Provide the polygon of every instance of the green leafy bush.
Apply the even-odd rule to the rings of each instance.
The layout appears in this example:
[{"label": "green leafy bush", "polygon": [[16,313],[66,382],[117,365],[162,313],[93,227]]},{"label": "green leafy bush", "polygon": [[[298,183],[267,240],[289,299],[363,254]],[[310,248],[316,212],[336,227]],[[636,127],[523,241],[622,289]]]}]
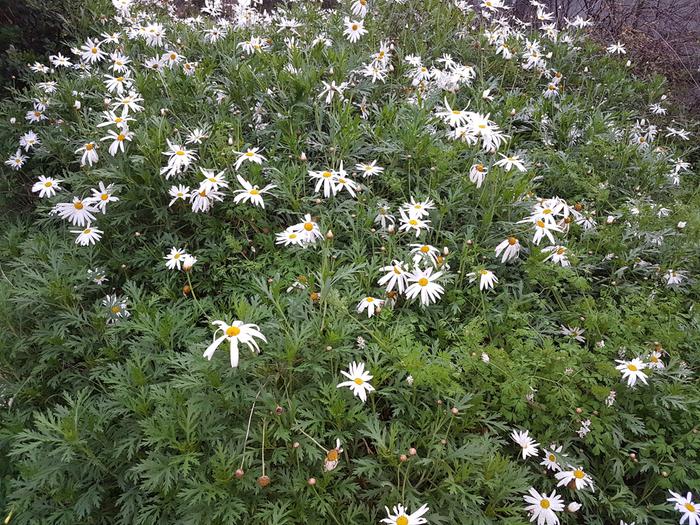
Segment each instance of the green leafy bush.
[{"label": "green leafy bush", "polygon": [[[214,1],[198,19],[181,19],[121,0],[104,8],[93,40],[76,43],[76,54],[52,55],[50,67],[35,66],[31,86],[0,106],[0,139],[7,157],[0,197],[5,216],[0,244],[0,423],[0,501],[9,523],[104,524],[320,524],[337,523],[526,524],[531,517],[523,498],[534,488],[536,515],[550,523],[675,523],[685,512],[666,499],[700,490],[697,283],[700,193],[691,165],[697,158],[697,123],[666,108],[664,79],[635,79],[621,59],[591,43],[577,20],[561,31],[543,21],[541,27],[519,26],[495,0],[475,10],[461,2],[379,0],[324,10],[306,3],[291,3],[269,16],[240,3],[225,20]],[[239,345],[239,366],[230,367],[231,340]]]}]

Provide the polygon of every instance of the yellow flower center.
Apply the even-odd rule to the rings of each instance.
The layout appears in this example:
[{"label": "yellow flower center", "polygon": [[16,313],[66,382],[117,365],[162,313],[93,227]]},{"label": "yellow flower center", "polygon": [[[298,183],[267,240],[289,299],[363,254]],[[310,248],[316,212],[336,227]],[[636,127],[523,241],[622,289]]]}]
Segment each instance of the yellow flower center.
[{"label": "yellow flower center", "polygon": [[518,243],[518,240],[514,237],[509,237],[508,240],[508,244],[512,246]]},{"label": "yellow flower center", "polygon": [[307,231],[312,231],[314,226],[313,223],[309,222],[306,222],[304,225],[304,229]]},{"label": "yellow flower center", "polygon": [[297,234],[293,233],[292,233],[288,235],[290,239],[295,239],[297,238]]},{"label": "yellow flower center", "polygon": [[255,153],[251,151],[247,151],[245,155],[248,157],[252,157],[256,154]]},{"label": "yellow flower center", "polygon": [[45,187],[50,187],[52,186],[52,182],[50,181],[46,181],[44,184]]},{"label": "yellow flower center", "polygon": [[475,168],[478,172],[482,172],[484,171],[484,167],[483,164],[477,164]]},{"label": "yellow flower center", "polygon": [[551,214],[552,212],[552,210],[550,209],[545,209],[541,212],[546,215],[548,214]]},{"label": "yellow flower center", "polygon": [[83,229],[83,234],[89,234],[93,231],[92,230],[88,228],[84,230]]},{"label": "yellow flower center", "polygon": [[260,194],[260,191],[257,189],[254,188],[249,191],[250,194],[255,196]]},{"label": "yellow flower center", "polygon": [[416,226],[418,223],[419,222],[415,219],[411,219],[408,221],[411,226]]},{"label": "yellow flower center", "polygon": [[352,24],[351,27],[352,31],[357,31],[358,27],[358,25],[356,24]]},{"label": "yellow flower center", "polygon": [[176,150],[176,155],[182,156],[186,154],[185,153],[183,150],[178,150],[177,152]]},{"label": "yellow flower center", "polygon": [[121,133],[117,136],[117,140],[120,141],[120,142],[125,140],[125,135]]},{"label": "yellow flower center", "polygon": [[172,53],[171,52],[170,57],[171,60],[175,60],[177,57],[178,56],[174,53]]},{"label": "yellow flower center", "polygon": [[561,255],[565,253],[566,249],[564,248],[561,248],[557,249],[556,253],[559,255]]},{"label": "yellow flower center", "polygon": [[181,256],[181,254],[179,253],[177,253],[172,257],[176,260],[180,258]]},{"label": "yellow flower center", "polygon": [[338,181],[339,184],[345,184],[347,182],[346,179],[342,178],[339,178]]},{"label": "yellow flower center", "polygon": [[550,506],[551,505],[549,500],[547,499],[542,499],[540,502],[540,504],[541,508],[546,509],[548,509]]},{"label": "yellow flower center", "polygon": [[396,525],[409,525],[409,521],[407,517],[404,515],[400,515],[396,520]]},{"label": "yellow flower center", "polygon": [[92,144],[86,144],[85,147],[86,151],[91,151],[93,150],[95,146]]},{"label": "yellow flower center", "polygon": [[457,110],[452,110],[452,114],[455,115],[461,115],[461,111]]},{"label": "yellow flower center", "polygon": [[103,193],[100,198],[101,198],[102,201],[107,201],[109,199],[109,195],[105,193]]},{"label": "yellow flower center", "polygon": [[363,379],[358,377],[354,379],[354,383],[358,385],[362,385],[364,382],[364,380]]},{"label": "yellow flower center", "polygon": [[545,223],[541,220],[537,220],[536,223],[536,224],[538,227],[543,228],[545,227]]},{"label": "yellow flower center", "polygon": [[548,459],[551,462],[555,462],[556,458],[553,454],[549,454]]},{"label": "yellow flower center", "polygon": [[481,270],[480,273],[480,275],[487,275],[489,272],[486,270]]},{"label": "yellow flower center", "polygon": [[585,475],[585,474],[582,470],[578,469],[576,469],[573,474],[576,479],[583,479]]},{"label": "yellow flower center", "polygon": [[689,511],[691,513],[695,513],[696,509],[695,506],[690,503],[685,503],[684,505],[685,509]]},{"label": "yellow flower center", "polygon": [[91,51],[93,54],[97,54],[98,50],[96,47],[92,47],[94,48],[91,48]]},{"label": "yellow flower center", "polygon": [[632,364],[628,364],[627,367],[630,371],[634,372],[638,371],[638,369],[636,365]]},{"label": "yellow flower center", "polygon": [[207,195],[206,191],[201,191],[197,193],[200,195],[198,196],[202,197],[206,197]]},{"label": "yellow flower center", "polygon": [[322,177],[327,178],[328,178],[332,177],[332,173],[328,171],[324,171],[322,174]]},{"label": "yellow flower center", "polygon": [[418,284],[423,287],[427,286],[429,282],[429,281],[427,278],[423,277],[418,280]]},{"label": "yellow flower center", "polygon": [[366,300],[366,302],[370,303],[374,302],[375,299],[372,297],[368,297],[364,300]]},{"label": "yellow flower center", "polygon": [[78,210],[80,210],[84,208],[84,206],[82,202],[80,201],[76,201],[74,204],[74,208]]},{"label": "yellow flower center", "polygon": [[233,326],[229,326],[226,330],[226,335],[230,337],[234,337],[240,334],[241,331],[239,327]]},{"label": "yellow flower center", "polygon": [[116,314],[121,312],[121,307],[120,305],[116,305],[112,307],[111,310],[112,313]]},{"label": "yellow flower center", "polygon": [[124,77],[121,76],[116,78],[116,81],[120,83],[124,81]]},{"label": "yellow flower center", "polygon": [[338,461],[339,455],[338,451],[335,449],[329,450],[326,456],[326,461],[330,461],[333,462]]},{"label": "yellow flower center", "polygon": [[393,272],[397,275],[401,275],[402,272],[401,271],[399,268],[395,266],[393,269]]},{"label": "yellow flower center", "polygon": [[430,248],[428,245],[424,245],[420,247],[420,251],[424,254],[429,252]]}]

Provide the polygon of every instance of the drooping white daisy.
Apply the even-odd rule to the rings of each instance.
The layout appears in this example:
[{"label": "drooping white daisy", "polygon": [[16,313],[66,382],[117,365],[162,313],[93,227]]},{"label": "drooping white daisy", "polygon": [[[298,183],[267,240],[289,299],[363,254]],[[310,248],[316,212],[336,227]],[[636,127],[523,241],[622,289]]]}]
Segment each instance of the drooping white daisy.
[{"label": "drooping white daisy", "polygon": [[557,486],[567,486],[570,488],[577,490],[589,488],[593,491],[593,479],[586,473],[585,473],[581,467],[574,467],[569,465],[567,470],[555,473],[555,477],[558,481]]},{"label": "drooping white daisy", "polygon": [[513,237],[509,237],[501,242],[495,249],[495,253],[497,257],[503,253],[502,257],[501,262],[504,263],[517,259],[521,250],[521,246],[517,238]]},{"label": "drooping white daisy", "polygon": [[94,227],[93,228],[89,222],[86,227],[82,230],[70,230],[71,233],[78,234],[75,243],[84,246],[90,245],[94,244],[101,239],[102,231]]},{"label": "drooping white daisy", "polygon": [[428,268],[424,270],[416,269],[408,275],[407,280],[410,284],[406,290],[406,297],[410,300],[420,296],[420,301],[422,306],[426,306],[438,300],[444,292],[444,288],[436,282],[443,272],[437,272],[433,274],[433,268]]},{"label": "drooping white daisy", "polygon": [[60,183],[63,182],[61,179],[55,179],[51,177],[39,176],[39,180],[33,184],[32,188],[32,192],[39,192],[39,197],[42,198],[46,197],[49,198],[54,196],[56,192],[61,190]]},{"label": "drooping white daisy", "polygon": [[168,148],[169,149],[162,154],[168,157],[167,165],[161,168],[160,173],[161,175],[165,175],[166,179],[170,179],[170,178],[186,171],[192,162],[196,160],[198,154],[194,151],[190,150],[179,144],[173,143],[167,140]]},{"label": "drooping white daisy", "polygon": [[410,244],[411,252],[413,255],[413,264],[417,265],[422,262],[428,262],[434,266],[438,266],[438,258],[440,255],[440,250],[432,245],[417,243],[419,244]]},{"label": "drooping white daisy", "polygon": [[564,507],[563,499],[554,490],[548,495],[545,493],[540,494],[533,488],[529,488],[529,494],[522,498],[529,504],[525,509],[532,514],[530,521],[537,521],[537,525],[559,525],[559,519],[554,513],[563,511]]},{"label": "drooping white daisy", "polygon": [[495,274],[491,270],[483,269],[478,272],[471,272],[467,274],[468,279],[469,277],[470,282],[474,282],[478,275],[479,279],[479,287],[480,291],[491,289],[493,289],[496,283],[500,282],[499,281]]},{"label": "drooping white daisy", "polygon": [[309,170],[309,176],[311,179],[316,181],[314,191],[318,193],[323,187],[323,194],[325,198],[328,198],[335,195],[337,191],[336,182],[338,177],[336,173],[330,170],[316,171]]},{"label": "drooping white daisy", "polygon": [[246,152],[236,152],[239,156],[234,165],[235,169],[238,170],[245,161],[255,163],[261,165],[267,159],[259,153],[258,154],[259,148],[255,147],[246,150]]},{"label": "drooping white daisy", "polygon": [[99,140],[104,141],[112,141],[108,150],[111,156],[115,156],[118,150],[124,153],[125,149],[125,142],[131,141],[133,137],[133,133],[126,128],[122,128],[118,133],[113,130],[109,130],[107,135]]},{"label": "drooping white daisy", "polygon": [[488,172],[488,170],[482,163],[478,163],[473,165],[470,169],[469,173],[469,177],[471,182],[475,183],[477,188],[480,188],[482,185]]},{"label": "drooping white daisy", "polygon": [[359,189],[359,185],[354,181],[345,176],[337,176],[335,183],[335,192],[338,193],[345,189],[352,197],[356,197],[356,193]]},{"label": "drooping white daisy", "polygon": [[375,390],[373,386],[369,383],[373,376],[367,371],[365,371],[365,365],[361,362],[359,363],[353,362],[350,363],[348,372],[340,370],[341,372],[348,380],[338,384],[336,388],[349,387],[352,391],[354,396],[359,397],[364,403],[367,399],[367,394]]},{"label": "drooping white daisy", "polygon": [[384,300],[378,299],[370,296],[366,296],[368,297],[363,298],[357,306],[357,312],[361,313],[366,310],[368,318],[374,316],[375,312],[378,312],[384,304]]},{"label": "drooping white daisy", "polygon": [[85,166],[88,163],[90,167],[98,161],[97,147],[99,146],[94,142],[90,142],[85,144],[74,152],[77,154],[82,153],[80,162],[81,166]]},{"label": "drooping white daisy", "polygon": [[337,466],[339,462],[340,456],[343,451],[341,444],[340,439],[336,439],[336,444],[335,448],[326,451],[326,455],[324,459],[324,471],[328,472],[334,470]]},{"label": "drooping white daisy", "polygon": [[399,293],[403,293],[407,285],[407,282],[410,272],[404,268],[404,263],[395,259],[390,265],[380,268],[381,272],[388,272],[378,280],[378,284],[382,286],[386,285],[386,291],[391,292],[395,287]]},{"label": "drooping white daisy", "polygon": [[267,185],[261,190],[257,185],[254,186],[237,174],[237,179],[243,188],[243,189],[234,191],[235,196],[234,201],[235,203],[246,202],[250,201],[253,205],[258,206],[264,209],[265,207],[264,201],[262,195],[272,189],[277,187],[273,184]]},{"label": "drooping white daisy", "polygon": [[390,511],[388,507],[385,507],[387,518],[382,519],[381,522],[390,525],[420,525],[428,523],[427,519],[422,517],[430,510],[426,503],[413,513],[409,514],[406,508],[402,505],[398,504]]},{"label": "drooping white daisy", "polygon": [[640,358],[636,358],[630,361],[618,360],[615,361],[620,364],[615,368],[623,374],[622,379],[627,381],[628,386],[634,387],[637,381],[638,380],[645,384],[648,384],[646,380],[648,376],[642,371],[648,366]]},{"label": "drooping white daisy", "polygon": [[518,431],[514,430],[510,436],[513,441],[521,447],[522,453],[522,458],[526,459],[531,456],[535,456],[538,454],[539,448],[538,450],[539,443],[535,442],[529,435],[529,433],[527,430],[523,431]]},{"label": "drooping white daisy", "polygon": [[[212,322],[218,328],[214,333],[214,340],[205,351],[203,356],[211,360],[215,351],[224,340],[230,341],[230,359],[231,367],[236,368],[239,362],[239,343],[246,344],[253,353],[260,352],[256,338],[261,340],[267,342],[266,338],[259,330],[258,325],[252,324],[246,324],[239,320],[235,321],[230,325],[220,319]],[[217,337],[217,332],[222,332],[221,336]]]}]

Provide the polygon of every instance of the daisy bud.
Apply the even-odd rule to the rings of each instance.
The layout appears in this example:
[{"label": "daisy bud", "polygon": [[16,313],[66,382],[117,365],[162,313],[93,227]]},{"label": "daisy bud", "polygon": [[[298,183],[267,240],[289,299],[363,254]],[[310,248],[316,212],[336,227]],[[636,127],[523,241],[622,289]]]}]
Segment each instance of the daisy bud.
[{"label": "daisy bud", "polygon": [[583,408],[577,407],[575,410],[577,414],[581,414],[583,410],[581,409]]},{"label": "daisy bud", "polygon": [[511,116],[515,116],[516,112],[516,111],[514,108],[510,110],[512,111],[510,112]]},{"label": "daisy bud", "polygon": [[305,162],[307,161],[307,157],[305,153],[306,152],[302,152],[299,157],[299,160],[303,162]]},{"label": "daisy bud", "polygon": [[330,346],[326,346],[326,350],[329,351],[333,350],[332,349],[332,346],[328,345]]},{"label": "daisy bud", "polygon": [[685,228],[687,223],[684,221],[680,221],[679,223],[678,221],[677,228],[679,229],[683,229]]},{"label": "daisy bud", "polygon": [[265,475],[259,477],[257,481],[259,486],[263,488],[267,487],[270,483],[271,481],[269,477]]},{"label": "daisy bud", "polygon": [[314,486],[316,483],[316,479],[312,477],[307,480],[308,485],[310,486]]},{"label": "daisy bud", "polygon": [[237,479],[241,479],[244,475],[244,470],[239,468],[235,472],[235,476]]},{"label": "daisy bud", "polygon": [[321,204],[322,200],[321,202],[321,199],[317,198],[316,200],[315,198],[315,204]]},{"label": "daisy bud", "polygon": [[399,458],[401,462],[405,462],[409,459],[408,458],[405,454],[401,454]]},{"label": "daisy bud", "polygon": [[105,106],[107,106],[111,103],[111,99],[106,97],[106,98],[103,99],[103,102]]},{"label": "daisy bud", "polygon": [[284,413],[284,408],[278,405],[275,409],[275,414],[279,416],[280,415]]},{"label": "daisy bud", "polygon": [[81,102],[79,100],[75,100],[74,103],[74,108],[79,110],[80,108],[81,110]]},{"label": "daisy bud", "polygon": [[227,140],[228,145],[233,145],[233,139],[230,135]]},{"label": "daisy bud", "polygon": [[443,255],[445,256],[449,255],[449,248],[447,247],[443,247]]},{"label": "daisy bud", "polygon": [[632,66],[631,65],[631,60],[627,60],[626,65],[628,67]]},{"label": "daisy bud", "polygon": [[191,287],[190,288],[189,284],[183,286],[182,291],[185,296],[189,295],[191,291]]},{"label": "daisy bud", "polygon": [[412,447],[409,450],[409,455],[411,456],[415,456],[417,455],[417,451],[416,448]]},{"label": "daisy bud", "polygon": [[441,439],[440,442],[442,445],[446,445],[447,444],[447,440],[445,439]]},{"label": "daisy bud", "polygon": [[629,456],[631,459],[635,459],[636,458],[636,454],[632,452],[632,453],[629,454]]},{"label": "daisy bud", "polygon": [[470,239],[466,241],[466,243],[468,246],[472,246],[473,245],[473,241]]},{"label": "daisy bud", "polygon": [[453,407],[451,410],[451,413],[456,416],[457,415],[459,414],[459,409],[457,407]]},{"label": "daisy bud", "polygon": [[670,474],[666,471],[662,471],[661,474],[662,477],[667,478],[669,475]]},{"label": "daisy bud", "polygon": [[392,225],[389,225],[387,228],[387,232],[390,233],[394,233],[395,229],[396,228]]},{"label": "daisy bud", "polygon": [[293,448],[296,449],[298,449],[300,447],[300,443],[298,442],[294,442],[293,444]]},{"label": "daisy bud", "polygon": [[440,399],[437,400],[437,405],[440,406],[443,404],[443,401]]},{"label": "daisy bud", "polygon": [[571,502],[566,508],[567,512],[574,513],[578,511],[581,507],[582,506],[580,503],[576,502]]},{"label": "daisy bud", "polygon": [[413,384],[414,380],[413,376],[409,375],[406,379],[406,381],[409,386]]},{"label": "daisy bud", "polygon": [[334,234],[333,234],[332,230],[328,230],[325,236],[326,236],[326,239],[331,240],[334,238]]}]

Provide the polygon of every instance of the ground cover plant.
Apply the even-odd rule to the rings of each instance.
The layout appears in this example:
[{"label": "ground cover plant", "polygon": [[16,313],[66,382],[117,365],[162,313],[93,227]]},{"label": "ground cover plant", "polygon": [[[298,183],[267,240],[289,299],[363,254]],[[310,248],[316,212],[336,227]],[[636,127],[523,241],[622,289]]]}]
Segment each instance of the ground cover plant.
[{"label": "ground cover plant", "polygon": [[224,17],[219,4],[208,1],[197,18],[178,19],[172,6],[116,0],[94,12],[94,36],[27,69],[27,88],[0,105],[0,137],[5,159],[0,198],[4,214],[0,247],[0,455],[0,500],[7,523],[30,524],[351,524],[700,523],[700,501],[697,284],[698,246],[697,122],[674,112],[664,79],[633,77],[622,44],[603,49],[586,36],[596,29],[579,17],[559,27],[541,5],[536,24],[520,23],[500,0],[476,4],[430,0],[359,0],[326,9],[309,2],[287,3],[269,14],[243,1]]}]

